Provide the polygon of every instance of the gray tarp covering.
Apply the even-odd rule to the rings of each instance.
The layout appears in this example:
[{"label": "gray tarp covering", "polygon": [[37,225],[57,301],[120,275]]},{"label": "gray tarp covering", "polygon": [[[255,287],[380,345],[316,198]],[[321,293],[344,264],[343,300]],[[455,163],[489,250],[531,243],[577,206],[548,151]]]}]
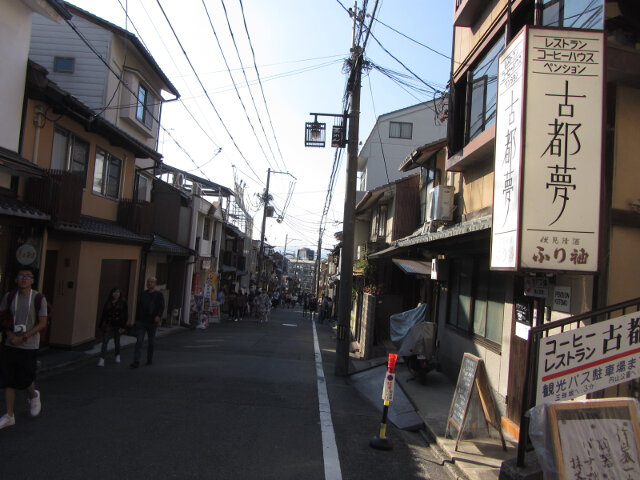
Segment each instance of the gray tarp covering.
[{"label": "gray tarp covering", "polygon": [[398,350],[397,354],[402,356],[417,355],[423,355],[428,359],[434,358],[435,354],[435,338],[436,332],[434,323],[424,321],[427,317],[428,308],[428,304],[422,304],[414,309],[399,313],[390,316],[390,336],[392,341]]}]

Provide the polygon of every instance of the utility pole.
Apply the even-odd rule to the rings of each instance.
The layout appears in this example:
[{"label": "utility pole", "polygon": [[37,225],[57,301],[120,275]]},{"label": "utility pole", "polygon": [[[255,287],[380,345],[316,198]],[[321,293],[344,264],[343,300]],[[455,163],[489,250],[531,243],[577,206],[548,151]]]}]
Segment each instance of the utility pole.
[{"label": "utility pole", "polygon": [[286,258],[286,252],[288,240],[288,234],[286,234],[285,241],[283,256],[282,260],[281,269],[284,275],[285,260],[286,261],[285,256]]},{"label": "utility pole", "polygon": [[264,197],[264,204],[262,224],[261,228],[260,245],[258,257],[258,266],[257,279],[256,284],[257,288],[261,288],[262,275],[263,271],[264,244],[265,230],[266,224],[267,212],[269,201],[269,191],[270,177],[271,171],[268,167],[268,172]]},{"label": "utility pole", "polygon": [[351,56],[352,67],[347,87],[351,94],[349,115],[346,184],[343,220],[343,239],[339,294],[335,373],[336,376],[346,376],[349,372],[349,340],[352,300],[351,296],[353,280],[353,259],[355,224],[355,201],[357,181],[357,166],[361,79],[363,52],[361,47],[355,45],[355,31],[357,15],[357,1],[354,6],[354,36],[352,41]]},{"label": "utility pole", "polygon": [[[318,252],[315,265],[314,281],[315,295],[317,296],[320,291],[319,284],[320,286],[320,272],[321,260],[322,240],[322,236],[320,234],[318,244]],[[322,228],[321,231],[322,233]]]}]

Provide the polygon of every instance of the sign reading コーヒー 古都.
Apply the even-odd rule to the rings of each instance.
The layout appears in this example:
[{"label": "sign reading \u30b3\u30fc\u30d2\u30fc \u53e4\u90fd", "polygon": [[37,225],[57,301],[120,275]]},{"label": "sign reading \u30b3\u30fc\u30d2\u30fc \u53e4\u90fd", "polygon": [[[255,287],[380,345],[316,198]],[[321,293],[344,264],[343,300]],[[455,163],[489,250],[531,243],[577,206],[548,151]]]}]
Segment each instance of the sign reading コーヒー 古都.
[{"label": "sign reading \u30b3\u30fc\u30d2\u30fc \u53e4\u90fd", "polygon": [[538,358],[537,404],[567,400],[622,383],[640,377],[640,312],[635,312],[630,314],[540,339]]}]

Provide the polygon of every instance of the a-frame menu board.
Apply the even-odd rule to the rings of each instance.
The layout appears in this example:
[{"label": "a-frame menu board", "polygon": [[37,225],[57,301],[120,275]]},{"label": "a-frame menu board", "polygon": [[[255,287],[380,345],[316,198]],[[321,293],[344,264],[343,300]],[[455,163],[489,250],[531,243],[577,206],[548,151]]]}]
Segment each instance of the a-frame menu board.
[{"label": "a-frame menu board", "polygon": [[450,426],[452,425],[458,430],[455,448],[456,452],[458,447],[469,408],[470,402],[474,388],[477,390],[482,406],[485,422],[498,430],[504,451],[506,448],[506,444],[502,433],[501,426],[489,388],[483,360],[469,353],[465,353],[462,362],[448,418],[445,436],[449,436]]}]

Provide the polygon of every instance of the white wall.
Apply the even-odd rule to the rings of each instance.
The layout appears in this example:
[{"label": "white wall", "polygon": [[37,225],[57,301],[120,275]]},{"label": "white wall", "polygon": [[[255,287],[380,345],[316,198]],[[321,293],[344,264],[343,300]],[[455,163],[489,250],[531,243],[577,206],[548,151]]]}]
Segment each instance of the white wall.
[{"label": "white wall", "polygon": [[31,31],[32,11],[21,2],[12,0],[0,0],[0,105],[2,105],[2,115],[0,115],[0,146],[15,152],[19,151],[19,138],[21,126],[22,109],[25,87],[26,69]]},{"label": "white wall", "polygon": [[[369,135],[358,156],[358,171],[363,173],[364,185],[358,186],[360,190],[368,191],[400,179],[415,173],[414,171],[404,172],[397,171],[399,167],[409,154],[419,147],[446,137],[446,122],[442,123],[436,120],[432,102],[428,102],[386,114],[381,115]],[[407,122],[413,124],[412,139],[389,138],[389,126],[391,121],[396,122]]]}]

